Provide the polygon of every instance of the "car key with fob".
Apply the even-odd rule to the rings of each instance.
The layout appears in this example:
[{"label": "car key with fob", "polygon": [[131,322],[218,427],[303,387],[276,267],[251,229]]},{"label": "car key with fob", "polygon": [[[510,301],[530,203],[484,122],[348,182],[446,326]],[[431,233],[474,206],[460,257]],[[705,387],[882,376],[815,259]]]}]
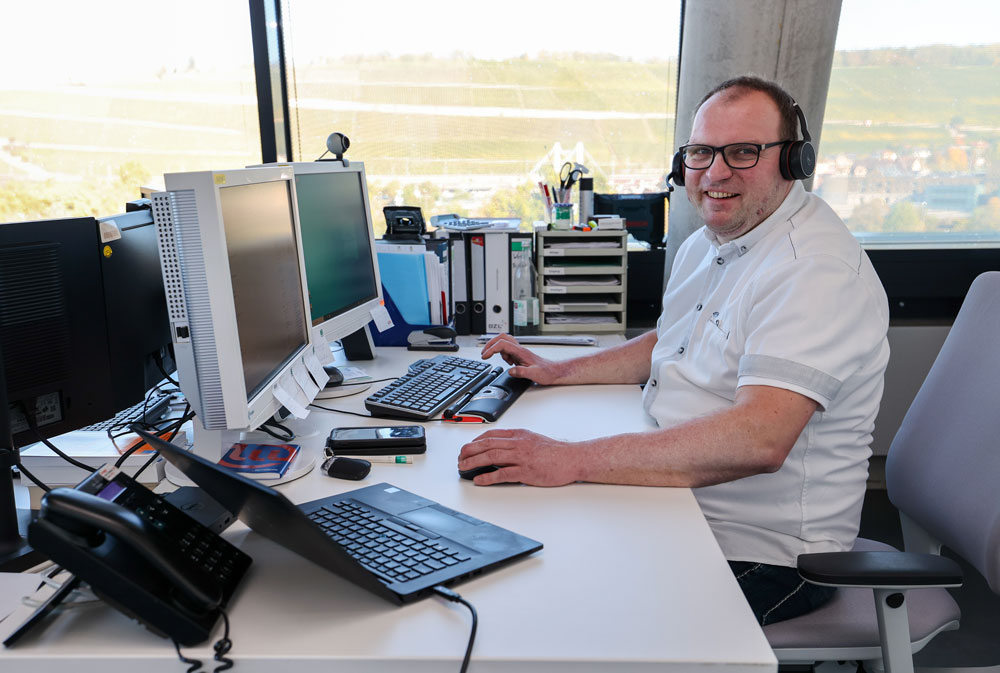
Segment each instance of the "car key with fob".
[{"label": "car key with fob", "polygon": [[417,425],[394,426],[345,427],[333,429],[326,443],[326,454],[331,455],[341,454],[354,456],[377,455],[417,454],[426,452],[426,441],[424,427]]}]

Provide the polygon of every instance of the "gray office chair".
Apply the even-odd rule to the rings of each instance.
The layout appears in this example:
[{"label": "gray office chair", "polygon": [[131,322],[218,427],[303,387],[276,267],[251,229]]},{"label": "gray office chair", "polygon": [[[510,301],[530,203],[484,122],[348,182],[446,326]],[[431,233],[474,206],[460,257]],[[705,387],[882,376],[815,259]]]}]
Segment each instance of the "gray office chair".
[{"label": "gray office chair", "polygon": [[895,551],[887,545],[859,538],[852,552],[801,555],[798,560],[799,573],[808,581],[841,587],[830,603],[807,615],[764,627],[764,632],[781,664],[826,661],[859,661],[869,671],[912,672],[912,656],[939,632],[958,628],[960,609],[944,588],[961,584],[961,571],[955,562],[939,555],[943,544],[981,572],[994,592],[1000,593],[1000,410],[1000,347],[1000,272],[986,272],[974,281],[944,344],[898,430],[887,456],[886,479],[889,498],[900,512],[906,553]]}]

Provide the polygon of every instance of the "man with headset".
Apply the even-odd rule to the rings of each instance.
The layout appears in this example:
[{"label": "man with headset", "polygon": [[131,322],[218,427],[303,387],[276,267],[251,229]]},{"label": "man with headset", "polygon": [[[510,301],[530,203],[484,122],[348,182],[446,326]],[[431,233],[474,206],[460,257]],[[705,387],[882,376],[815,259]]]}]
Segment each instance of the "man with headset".
[{"label": "man with headset", "polygon": [[[479,486],[511,481],[552,487],[577,481],[691,487],[759,622],[766,624],[802,614],[828,601],[834,590],[804,583],[794,570],[799,553],[849,550],[858,531],[873,429],[888,359],[886,295],[864,251],[834,212],[799,182],[811,175],[815,159],[802,111],[779,85],[751,76],[724,82],[704,97],[696,112],[689,142],[674,157],[672,180],[683,187],[705,225],[683,242],[673,264],[656,330],[588,356],[564,361],[546,361],[503,334],[484,346],[483,358],[499,353],[511,366],[510,373],[543,384],[644,383],[643,403],[658,429],[570,443],[523,430],[490,430],[463,447],[458,460],[462,471],[493,464],[500,468],[474,477]],[[795,140],[800,124],[804,140]]]}]

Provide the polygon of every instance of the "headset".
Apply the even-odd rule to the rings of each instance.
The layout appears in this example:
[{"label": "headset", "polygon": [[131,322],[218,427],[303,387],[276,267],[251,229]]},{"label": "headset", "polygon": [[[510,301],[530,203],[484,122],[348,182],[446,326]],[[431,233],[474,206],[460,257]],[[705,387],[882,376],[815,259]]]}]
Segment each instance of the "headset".
[{"label": "headset", "polygon": [[[804,180],[812,177],[816,163],[816,155],[807,126],[805,115],[797,103],[792,104],[800,123],[802,140],[788,141],[782,146],[779,158],[779,168],[782,177],[787,180]],[[670,182],[678,186],[684,186],[684,167],[681,153],[677,151],[672,160],[671,171],[667,178],[668,189],[672,190]]]}]

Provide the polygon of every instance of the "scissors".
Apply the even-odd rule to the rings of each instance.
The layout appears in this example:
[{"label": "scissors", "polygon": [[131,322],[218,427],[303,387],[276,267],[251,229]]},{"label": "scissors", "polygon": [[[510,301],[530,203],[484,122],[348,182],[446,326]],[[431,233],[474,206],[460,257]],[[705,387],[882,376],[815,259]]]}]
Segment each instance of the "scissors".
[{"label": "scissors", "polygon": [[560,189],[567,192],[580,178],[583,174],[589,172],[586,167],[579,163],[565,162],[561,168],[560,173]]}]

